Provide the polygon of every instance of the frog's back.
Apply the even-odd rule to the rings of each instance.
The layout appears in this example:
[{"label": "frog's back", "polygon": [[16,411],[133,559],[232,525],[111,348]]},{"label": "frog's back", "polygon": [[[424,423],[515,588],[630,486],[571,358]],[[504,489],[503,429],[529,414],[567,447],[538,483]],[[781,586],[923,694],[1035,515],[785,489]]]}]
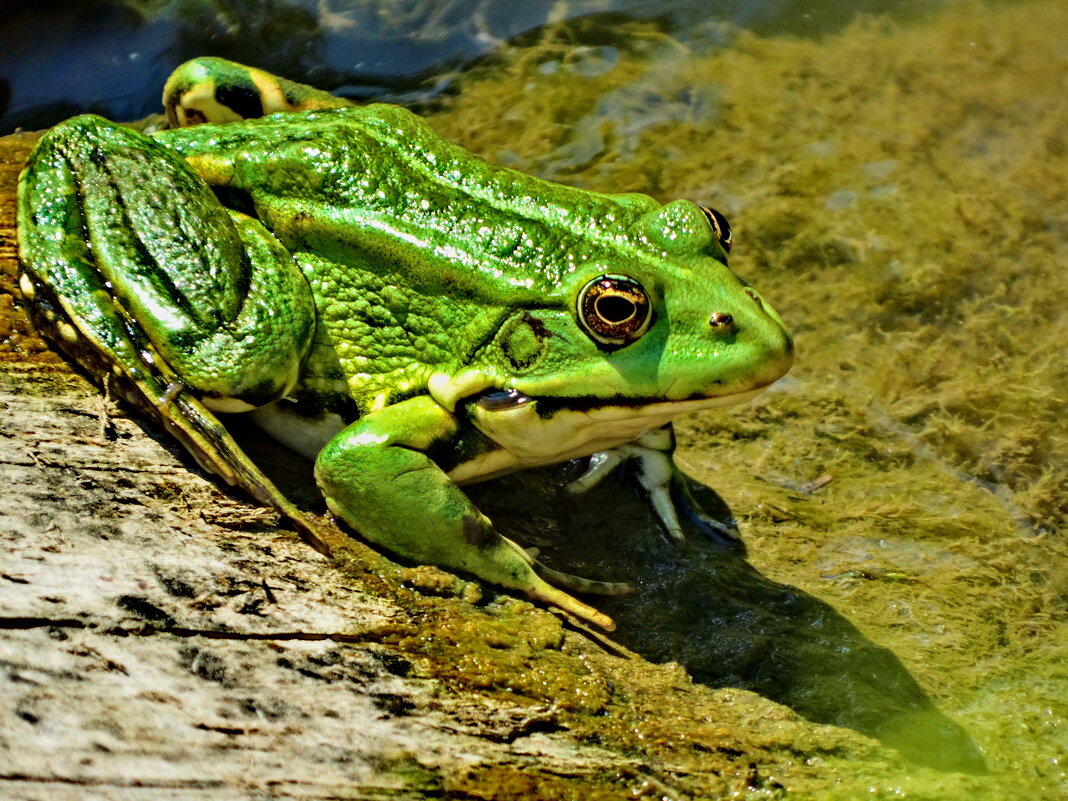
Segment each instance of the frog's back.
[{"label": "frog's back", "polygon": [[244,194],[260,219],[293,251],[309,250],[329,258],[346,259],[351,247],[377,252],[386,247],[399,257],[396,240],[411,244],[420,254],[411,262],[412,278],[439,282],[442,266],[453,264],[452,280],[466,292],[506,297],[511,303],[552,296],[577,260],[640,258],[646,249],[641,237],[630,234],[635,219],[659,206],[653,199],[639,194],[605,195],[554,184],[490,164],[441,138],[420,118],[398,106],[378,104],[363,107],[271,116],[234,125],[207,125],[161,133],[162,140],[187,158],[211,184],[228,186],[232,194]]},{"label": "frog's back", "polygon": [[228,203],[257,216],[292,253],[311,283],[320,327],[305,373],[306,398],[354,397],[361,410],[423,391],[434,371],[458,372],[516,309],[566,305],[562,282],[581,263],[596,259],[606,264],[650,255],[640,238],[629,233],[635,219],[659,205],[644,195],[606,196],[553,184],[488,163],[441,139],[420,118],[396,106],[372,105],[367,107],[280,115],[224,126],[203,125],[160,134],[162,141],[188,159]]}]

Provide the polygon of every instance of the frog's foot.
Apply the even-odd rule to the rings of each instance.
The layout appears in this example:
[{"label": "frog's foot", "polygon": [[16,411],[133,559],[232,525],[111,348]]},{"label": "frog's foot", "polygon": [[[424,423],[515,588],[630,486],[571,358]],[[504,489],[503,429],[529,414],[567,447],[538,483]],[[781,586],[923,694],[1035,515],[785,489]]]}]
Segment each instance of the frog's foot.
[{"label": "frog's foot", "polygon": [[556,607],[579,619],[593,624],[607,631],[613,631],[616,627],[615,622],[608,616],[589,605],[582,602],[565,592],[543,581],[540,586],[529,589],[526,594],[532,600]]},{"label": "frog's foot", "polygon": [[692,495],[688,478],[672,464],[677,473],[671,485],[671,494],[677,509],[681,509],[688,519],[710,539],[732,546],[742,546],[742,541],[733,518],[729,524],[715,519],[708,515]]},{"label": "frog's foot", "polygon": [[507,538],[502,538],[519,551],[521,556],[530,566],[537,575],[552,585],[574,592],[602,595],[626,595],[634,593],[634,586],[626,582],[609,582],[589,579],[555,570],[549,567],[537,559],[539,549],[533,548],[523,548]]},{"label": "frog's foot", "polygon": [[201,123],[230,123],[278,112],[292,112],[353,106],[351,102],[310,86],[287,80],[258,69],[215,57],[200,57],[182,64],[169,77],[164,89],[163,101],[169,127],[185,127]]},{"label": "frog's foot", "polygon": [[714,519],[703,510],[692,496],[686,476],[676,466],[673,459],[675,444],[673,428],[669,425],[647,433],[632,442],[593,454],[584,474],[568,485],[568,492],[580,495],[595,486],[617,467],[630,461],[637,467],[637,481],[647,494],[655,512],[670,540],[679,547],[685,547],[686,540],[678,515],[680,509],[708,538],[733,545],[740,541],[736,528]]},{"label": "frog's foot", "polygon": [[623,582],[606,582],[587,579],[558,571],[548,567],[533,557],[530,550],[524,549],[511,540],[500,536],[499,540],[512,550],[532,570],[527,576],[525,590],[529,598],[557,607],[579,618],[593,623],[607,630],[614,630],[615,625],[612,619],[564,591],[606,595],[622,595],[634,593],[633,585]]}]

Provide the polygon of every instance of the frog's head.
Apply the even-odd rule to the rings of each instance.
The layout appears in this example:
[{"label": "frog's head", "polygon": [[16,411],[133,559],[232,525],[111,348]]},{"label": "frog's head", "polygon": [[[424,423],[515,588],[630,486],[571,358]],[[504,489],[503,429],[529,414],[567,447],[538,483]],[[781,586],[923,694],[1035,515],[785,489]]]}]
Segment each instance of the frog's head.
[{"label": "frog's head", "polygon": [[477,426],[511,451],[528,453],[530,461],[552,460],[591,451],[633,438],[681,413],[747,401],[785,374],[793,362],[793,343],[780,317],[760,295],[725,266],[731,237],[725,219],[716,212],[683,200],[644,213],[633,226],[635,247],[604,251],[572,272],[561,283],[563,304],[514,311],[483,355],[489,363],[487,372],[497,376],[493,388],[467,404]]}]

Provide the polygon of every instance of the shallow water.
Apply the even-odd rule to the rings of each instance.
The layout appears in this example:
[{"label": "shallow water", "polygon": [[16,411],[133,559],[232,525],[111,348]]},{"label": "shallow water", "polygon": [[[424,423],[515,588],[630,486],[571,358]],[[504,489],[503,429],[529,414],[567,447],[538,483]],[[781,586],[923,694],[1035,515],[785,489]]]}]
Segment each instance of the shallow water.
[{"label": "shallow water", "polygon": [[253,4],[239,0],[85,0],[77,3],[13,4],[0,21],[0,134],[45,128],[75,114],[90,111],[115,120],[137,120],[158,111],[160,90],[169,73],[186,59],[210,54],[242,62],[349,97],[411,103],[448,92],[458,72],[512,40],[528,43],[539,39],[541,26],[567,21],[573,44],[602,45],[614,41],[616,25],[628,18],[656,17],[658,26],[686,45],[703,46],[729,38],[739,29],[812,35],[837,29],[862,13],[886,12],[901,16],[923,12],[922,0],[860,0],[846,4],[828,0],[728,0],[711,5],[687,0],[527,0],[521,3],[502,3],[491,0],[416,0],[402,3],[391,0],[261,0]]},{"label": "shallow water", "polygon": [[[745,554],[701,542],[682,555],[658,540],[626,541],[624,521],[610,517],[612,486],[547,525],[588,533],[533,542],[576,573],[638,577],[639,595],[600,604],[620,621],[620,641],[653,660],[680,662],[700,683],[756,690],[810,719],[861,730],[942,771],[989,766],[991,798],[1066,798],[1068,741],[1068,548],[1064,540],[1068,459],[1064,429],[1068,278],[1068,10],[1054,0],[1012,3],[947,3],[924,17],[860,18],[828,22],[818,35],[785,23],[742,32],[729,15],[704,27],[604,18],[551,25],[508,45],[497,35],[480,63],[429,85],[436,102],[423,108],[440,132],[492,160],[587,188],[689,198],[725,211],[736,231],[731,266],[769,297],[796,335],[800,359],[791,374],[746,410],[697,416],[679,425],[680,463],[717,494],[702,494],[709,507],[738,518]],[[875,796],[933,797],[928,772],[880,779]],[[515,504],[528,485],[519,476],[481,492],[486,506]],[[251,46],[239,60],[274,67]],[[529,517],[552,502],[532,499]]]}]

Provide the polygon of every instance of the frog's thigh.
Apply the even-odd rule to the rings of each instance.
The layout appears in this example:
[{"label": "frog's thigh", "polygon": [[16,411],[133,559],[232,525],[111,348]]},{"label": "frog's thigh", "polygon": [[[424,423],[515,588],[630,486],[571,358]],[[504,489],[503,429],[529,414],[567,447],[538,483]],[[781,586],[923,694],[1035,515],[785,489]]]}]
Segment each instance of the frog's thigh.
[{"label": "frog's thigh", "polygon": [[146,340],[183,383],[199,391],[207,400],[239,398],[237,405],[257,405],[274,399],[293,383],[312,334],[314,312],[310,289],[292,258],[259,222],[224,208],[206,183],[177,156],[151,138],[93,116],[82,116],[61,124],[42,137],[20,182],[20,255],[28,273],[53,289],[65,313],[78,330],[115,362],[132,369]]},{"label": "frog's thigh", "polygon": [[612,620],[547,583],[535,573],[531,557],[515,544],[496,533],[488,519],[424,452],[451,439],[457,432],[457,420],[428,396],[422,396],[389,406],[356,421],[331,440],[318,457],[314,472],[332,510],[368,539],[414,561],[469,572],[486,581],[527,592],[531,597],[557,606],[610,629]]}]

